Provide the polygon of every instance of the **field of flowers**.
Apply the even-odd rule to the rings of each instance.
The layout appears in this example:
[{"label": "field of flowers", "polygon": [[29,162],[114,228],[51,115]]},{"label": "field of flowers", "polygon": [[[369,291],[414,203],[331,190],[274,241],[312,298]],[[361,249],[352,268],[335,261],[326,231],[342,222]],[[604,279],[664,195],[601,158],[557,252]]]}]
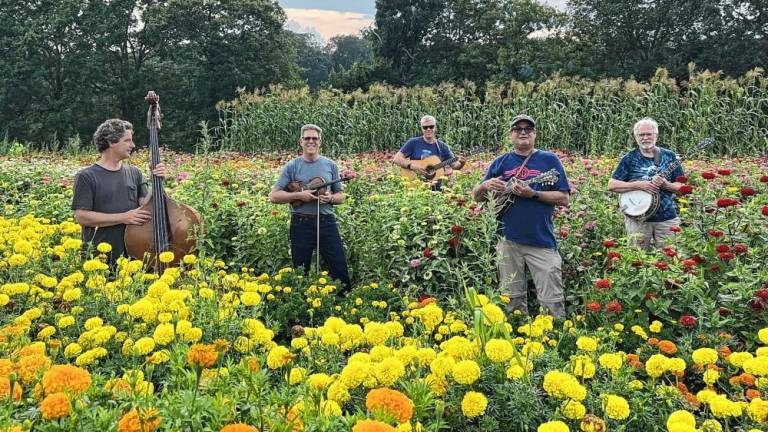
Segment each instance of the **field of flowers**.
[{"label": "field of flowers", "polygon": [[[345,296],[336,295],[336,285],[323,274],[304,275],[289,268],[287,208],[270,205],[266,197],[286,156],[257,157],[238,154],[172,155],[172,177],[165,185],[170,194],[200,210],[205,220],[198,251],[161,275],[144,272],[139,262],[124,260],[112,279],[101,257],[83,261],[80,256],[79,226],[73,222],[69,208],[73,174],[92,159],[39,154],[0,160],[0,430],[237,431],[485,431],[489,430],[586,431],[768,431],[768,268],[768,159],[694,161],[686,164],[688,190],[679,199],[684,224],[669,249],[647,252],[628,247],[615,201],[604,189],[616,159],[587,159],[562,155],[573,187],[572,205],[556,215],[571,320],[560,322],[543,315],[530,320],[504,312],[505,297],[496,291],[493,249],[495,218],[469,200],[469,192],[493,155],[476,155],[465,169],[452,175],[446,193],[436,194],[421,185],[404,183],[385,162],[386,154],[365,154],[339,161],[346,173],[357,177],[346,187],[351,199],[337,209],[356,288]],[[133,161],[146,167],[146,154]]]}]

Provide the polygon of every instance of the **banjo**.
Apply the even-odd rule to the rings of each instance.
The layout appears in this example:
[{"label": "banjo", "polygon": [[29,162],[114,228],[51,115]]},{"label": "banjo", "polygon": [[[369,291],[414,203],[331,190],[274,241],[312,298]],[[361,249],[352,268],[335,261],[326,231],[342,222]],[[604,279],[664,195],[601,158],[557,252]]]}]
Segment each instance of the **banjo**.
[{"label": "banjo", "polygon": [[[643,222],[652,217],[658,210],[660,203],[660,192],[651,193],[641,190],[634,190],[620,193],[618,198],[620,210],[628,217],[637,221]],[[707,138],[702,141],[688,150],[684,156],[674,161],[665,169],[657,174],[659,176],[666,179],[675,169],[682,165],[683,161],[688,158],[693,152],[701,150],[712,144],[714,140]],[[638,181],[638,178],[631,181]]]}]

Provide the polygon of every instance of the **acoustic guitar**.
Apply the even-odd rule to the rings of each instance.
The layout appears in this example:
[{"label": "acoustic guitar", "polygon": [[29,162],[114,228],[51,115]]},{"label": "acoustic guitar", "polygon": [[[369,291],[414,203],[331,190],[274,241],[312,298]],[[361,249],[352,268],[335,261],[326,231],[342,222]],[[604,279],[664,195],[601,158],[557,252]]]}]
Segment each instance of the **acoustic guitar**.
[{"label": "acoustic guitar", "polygon": [[410,161],[411,168],[421,168],[425,171],[424,174],[419,173],[411,169],[405,168],[401,168],[401,176],[410,180],[418,178],[427,181],[435,181],[445,176],[445,167],[459,160],[459,158],[455,157],[442,161],[436,154],[423,159]]}]

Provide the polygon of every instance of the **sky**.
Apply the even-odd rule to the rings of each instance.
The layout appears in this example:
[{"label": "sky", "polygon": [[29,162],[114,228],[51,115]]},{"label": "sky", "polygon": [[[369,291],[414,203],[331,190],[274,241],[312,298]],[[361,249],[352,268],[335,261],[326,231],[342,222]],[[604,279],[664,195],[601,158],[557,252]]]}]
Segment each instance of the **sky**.
[{"label": "sky", "polygon": [[[322,41],[326,42],[333,36],[343,34],[356,34],[362,29],[369,26],[373,23],[375,12],[375,0],[277,0],[284,9],[288,18],[287,26],[290,30],[301,33],[312,33]],[[544,3],[564,10],[567,0],[538,0]]]}]

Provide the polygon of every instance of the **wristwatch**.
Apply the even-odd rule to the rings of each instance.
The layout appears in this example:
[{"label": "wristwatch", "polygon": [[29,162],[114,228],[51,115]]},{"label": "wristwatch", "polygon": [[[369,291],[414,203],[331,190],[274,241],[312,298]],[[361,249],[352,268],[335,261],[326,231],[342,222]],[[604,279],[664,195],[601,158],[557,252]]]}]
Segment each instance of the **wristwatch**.
[{"label": "wristwatch", "polygon": [[534,200],[538,200],[540,198],[540,194],[539,191],[534,191],[534,192],[531,198]]}]

